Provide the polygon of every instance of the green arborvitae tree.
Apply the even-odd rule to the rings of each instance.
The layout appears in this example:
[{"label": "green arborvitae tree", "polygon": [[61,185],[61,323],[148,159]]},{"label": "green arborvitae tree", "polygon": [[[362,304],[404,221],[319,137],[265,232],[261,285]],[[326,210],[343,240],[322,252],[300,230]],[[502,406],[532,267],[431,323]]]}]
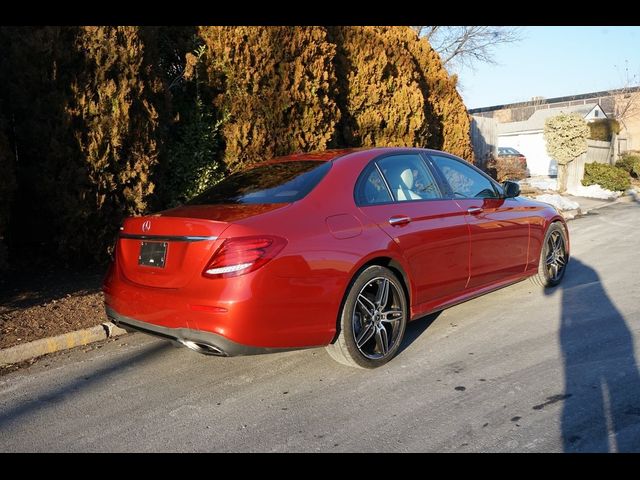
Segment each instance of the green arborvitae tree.
[{"label": "green arborvitae tree", "polygon": [[83,175],[69,175],[68,181],[72,188],[67,190],[63,200],[65,204],[63,219],[67,230],[65,249],[70,252],[89,253],[97,259],[103,258],[123,217],[144,213],[154,186],[150,177],[158,157],[159,119],[156,104],[162,85],[145,56],[145,47],[138,27],[81,27],[73,47],[83,55],[83,66],[78,71],[71,85],[71,97],[66,111],[75,127],[74,134],[79,154],[76,168]]},{"label": "green arborvitae tree", "polygon": [[333,147],[402,145],[440,148],[472,160],[468,115],[456,88],[456,77],[449,77],[426,40],[420,40],[406,27],[108,27],[0,27],[0,106],[10,143],[10,156],[0,144],[0,228],[15,252],[22,248],[31,258],[39,256],[48,263],[69,260],[80,262],[102,260],[122,218],[183,201],[242,165],[285,154]]},{"label": "green arborvitae tree", "polygon": [[199,33],[207,48],[206,57],[209,86],[215,94],[215,103],[223,120],[222,133],[225,145],[225,162],[231,171],[245,164],[299,151],[325,149],[332,139],[339,113],[335,100],[334,46],[326,40],[326,29],[319,27],[200,27]]},{"label": "green arborvitae tree", "polygon": [[342,115],[337,138],[340,145],[353,146],[418,146],[445,150],[473,162],[473,155],[470,134],[470,118],[456,87],[457,77],[449,76],[438,55],[430,46],[427,40],[419,40],[414,32],[408,27],[328,27],[329,36],[337,48],[336,66],[340,91],[338,97]]},{"label": "green arborvitae tree", "polygon": [[159,118],[156,105],[163,102],[162,85],[154,73],[153,61],[145,56],[144,42],[137,27],[3,27],[0,31],[0,99],[15,124],[14,147],[18,157],[17,168],[18,187],[12,217],[12,244],[25,247],[33,257],[35,246],[49,262],[103,260],[123,216],[142,213],[153,190],[150,174],[157,160]]},{"label": "green arborvitae tree", "polygon": [[425,115],[425,93],[421,88],[419,75],[408,47],[415,36],[411,30],[398,27],[370,27],[349,26],[345,27],[328,27],[329,37],[337,46],[336,68],[340,92],[338,99],[343,118],[338,127],[338,144],[346,146],[428,146],[428,120]]},{"label": "green arborvitae tree", "polygon": [[470,117],[462,99],[456,88],[457,82],[457,77],[449,74],[444,67],[438,54],[431,47],[426,39],[419,39],[414,33],[414,41],[408,43],[424,83],[423,92],[427,95],[426,102],[430,108],[429,131],[430,135],[429,142],[430,147],[451,153],[473,163],[474,157],[470,133]]}]

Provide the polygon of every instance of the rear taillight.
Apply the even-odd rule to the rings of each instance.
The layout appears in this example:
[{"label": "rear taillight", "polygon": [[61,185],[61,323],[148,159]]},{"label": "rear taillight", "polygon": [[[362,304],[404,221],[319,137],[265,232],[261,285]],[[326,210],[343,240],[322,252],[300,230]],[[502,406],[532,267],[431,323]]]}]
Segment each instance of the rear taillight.
[{"label": "rear taillight", "polygon": [[223,278],[236,276],[248,273],[259,268],[277,255],[283,249],[287,242],[283,238],[272,236],[252,236],[227,239],[214,254],[203,271],[203,276],[210,278]]}]

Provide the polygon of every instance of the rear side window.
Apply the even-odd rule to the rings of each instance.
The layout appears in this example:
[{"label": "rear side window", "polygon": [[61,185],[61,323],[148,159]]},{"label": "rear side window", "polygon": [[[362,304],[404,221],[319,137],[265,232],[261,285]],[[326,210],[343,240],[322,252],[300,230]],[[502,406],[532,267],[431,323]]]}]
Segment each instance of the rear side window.
[{"label": "rear side window", "polygon": [[331,166],[331,162],[313,161],[308,160],[277,163],[264,165],[248,170],[232,174],[220,182],[189,201],[186,205],[229,204],[249,204],[290,203],[301,199],[313,189],[327,173]]},{"label": "rear side window", "polygon": [[377,168],[373,165],[372,165],[359,183],[356,195],[356,200],[358,205],[369,205],[392,202],[391,196]]}]

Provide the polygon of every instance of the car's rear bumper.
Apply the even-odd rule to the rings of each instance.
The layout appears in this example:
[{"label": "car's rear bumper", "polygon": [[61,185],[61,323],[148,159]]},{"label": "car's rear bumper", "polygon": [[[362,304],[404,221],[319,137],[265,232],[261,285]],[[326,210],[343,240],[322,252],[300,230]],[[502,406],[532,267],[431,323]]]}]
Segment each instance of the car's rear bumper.
[{"label": "car's rear bumper", "polygon": [[335,293],[335,279],[318,276],[312,279],[294,278],[284,278],[268,271],[272,262],[259,270],[242,276],[225,279],[207,279],[199,276],[183,288],[157,288],[134,284],[125,277],[117,265],[112,265],[107,273],[103,287],[105,306],[118,315],[142,323],[138,326],[153,332],[169,333],[171,337],[179,338],[177,334],[181,332],[200,332],[220,337],[236,344],[263,351],[312,347],[329,344],[335,333],[335,320],[339,306],[339,297]]},{"label": "car's rear bumper", "polygon": [[141,321],[119,314],[109,306],[105,306],[106,314],[110,321],[123,328],[138,331],[171,340],[202,354],[220,356],[238,356],[281,352],[292,350],[291,348],[281,348],[257,347],[240,344],[215,333],[187,328],[170,328]]}]

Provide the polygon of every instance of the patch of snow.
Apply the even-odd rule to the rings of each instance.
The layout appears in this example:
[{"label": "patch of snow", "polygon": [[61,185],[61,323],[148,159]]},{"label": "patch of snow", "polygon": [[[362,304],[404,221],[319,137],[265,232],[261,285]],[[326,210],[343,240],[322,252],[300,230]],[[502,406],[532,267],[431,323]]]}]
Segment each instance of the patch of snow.
[{"label": "patch of snow", "polygon": [[578,185],[566,190],[571,195],[583,197],[602,199],[613,199],[618,198],[621,194],[621,192],[616,192],[608,190],[603,188],[597,184],[588,186]]},{"label": "patch of snow", "polygon": [[534,197],[539,201],[553,205],[557,210],[564,211],[575,210],[579,208],[579,204],[564,197],[558,194],[544,194]]},{"label": "patch of snow", "polygon": [[551,178],[545,177],[537,178],[533,177],[528,179],[527,179],[526,183],[532,187],[537,188],[541,190],[548,190],[557,191],[557,178]]}]

